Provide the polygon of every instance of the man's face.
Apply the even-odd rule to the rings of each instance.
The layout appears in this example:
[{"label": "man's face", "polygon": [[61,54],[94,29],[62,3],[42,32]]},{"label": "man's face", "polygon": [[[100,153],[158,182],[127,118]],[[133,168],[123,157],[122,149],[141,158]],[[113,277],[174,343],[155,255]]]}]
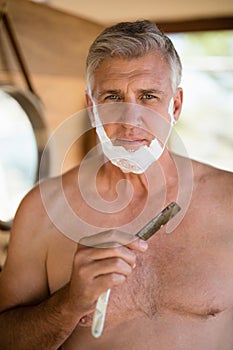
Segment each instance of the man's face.
[{"label": "man's face", "polygon": [[[140,58],[128,60],[117,57],[109,58],[105,59],[99,66],[94,75],[91,88],[93,101],[96,105],[117,102],[126,102],[128,106],[133,106],[125,114],[121,122],[114,122],[112,119],[110,124],[104,122],[104,127],[108,136],[116,146],[122,146],[127,149],[133,150],[137,149],[143,145],[149,146],[154,136],[150,131],[152,126],[146,124],[146,118],[143,118],[143,107],[145,107],[145,111],[149,109],[163,116],[169,120],[168,109],[171,98],[174,97],[174,109],[178,117],[181,108],[182,96],[181,90],[173,94],[171,80],[171,71],[169,66],[165,59],[160,55],[155,53],[151,53]],[[89,105],[92,105],[91,99],[89,99]]]}]

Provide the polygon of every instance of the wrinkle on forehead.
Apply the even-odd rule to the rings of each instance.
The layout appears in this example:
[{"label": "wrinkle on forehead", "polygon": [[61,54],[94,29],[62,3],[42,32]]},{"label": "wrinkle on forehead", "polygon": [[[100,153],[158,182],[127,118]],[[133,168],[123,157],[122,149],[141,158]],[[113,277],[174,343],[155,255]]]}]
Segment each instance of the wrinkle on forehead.
[{"label": "wrinkle on forehead", "polygon": [[131,84],[138,83],[137,89],[154,90],[163,90],[171,87],[171,71],[167,62],[159,56],[150,54],[143,57],[129,60],[117,57],[104,59],[94,74],[92,83],[92,93],[106,90],[121,90],[125,84]]},{"label": "wrinkle on forehead", "polygon": [[110,57],[103,60],[99,65],[94,74],[94,75],[100,73],[104,69],[106,75],[116,74],[121,77],[130,76],[128,77],[144,74],[151,74],[151,71],[157,72],[156,71],[160,72],[165,70],[170,72],[170,67],[166,60],[160,55],[149,54],[139,58],[125,59],[118,57]]}]

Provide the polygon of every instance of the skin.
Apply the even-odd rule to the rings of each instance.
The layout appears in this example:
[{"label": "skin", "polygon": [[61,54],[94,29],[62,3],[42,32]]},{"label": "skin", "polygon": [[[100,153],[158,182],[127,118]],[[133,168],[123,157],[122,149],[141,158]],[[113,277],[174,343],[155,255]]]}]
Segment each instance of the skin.
[{"label": "skin", "polygon": [[[15,219],[6,264],[0,276],[0,342],[4,349],[25,349],[56,349],[60,346],[66,350],[132,349],[227,350],[233,349],[233,276],[232,189],[232,174],[192,161],[192,192],[189,200],[181,200],[190,189],[190,178],[184,175],[180,189],[177,175],[186,174],[189,160],[170,154],[165,150],[161,158],[140,175],[122,173],[120,169],[106,161],[97,173],[95,184],[99,195],[107,204],[105,212],[88,205],[86,199],[93,203],[96,195],[91,176],[96,173],[99,156],[87,159],[83,168],[73,169],[62,176],[63,191],[70,206],[80,221],[72,221],[62,199],[61,183],[59,178],[47,180],[41,185],[49,200],[45,209],[41,196],[40,188],[36,187],[27,195],[21,204]],[[169,66],[156,54],[150,54],[141,58],[129,60],[114,58],[104,60],[95,73],[91,93],[87,94],[87,102],[90,107],[95,103],[127,102],[150,108],[169,119],[167,112],[170,101],[174,97],[174,118],[178,120],[182,105],[182,89],[172,91]],[[109,137],[119,144],[136,148],[150,144],[151,134],[137,115],[129,115],[122,125],[116,124],[106,125],[105,129]],[[180,192],[182,211],[177,215],[177,223],[168,235],[165,226],[147,242],[134,238],[135,233],[172,200],[176,199]],[[92,338],[90,328],[97,297],[108,288],[112,288],[103,336],[98,339]],[[77,170],[83,180],[81,191],[77,184]],[[107,212],[118,200],[120,210]],[[117,194],[117,185],[121,179],[128,181],[122,181]],[[48,216],[50,206],[56,210]],[[137,117],[137,127],[132,125]],[[67,229],[66,236],[60,231]],[[128,204],[123,206],[124,200],[128,200]],[[176,164],[180,165],[178,174]]]}]

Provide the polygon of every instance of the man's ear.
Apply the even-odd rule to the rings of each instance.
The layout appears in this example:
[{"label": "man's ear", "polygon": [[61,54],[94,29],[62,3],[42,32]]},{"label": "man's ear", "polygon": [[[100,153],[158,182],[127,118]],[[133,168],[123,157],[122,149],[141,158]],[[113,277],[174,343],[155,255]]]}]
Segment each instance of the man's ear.
[{"label": "man's ear", "polygon": [[88,93],[86,92],[85,94],[87,106],[88,108],[87,110],[88,114],[92,127],[95,127],[95,125],[93,111],[93,103],[92,99]]},{"label": "man's ear", "polygon": [[86,103],[88,107],[94,106],[93,105],[92,98],[91,97],[87,91],[85,93]]},{"label": "man's ear", "polygon": [[178,121],[179,117],[181,113],[183,101],[183,89],[179,87],[178,87],[174,95],[173,94],[174,102],[173,113],[175,121]]}]

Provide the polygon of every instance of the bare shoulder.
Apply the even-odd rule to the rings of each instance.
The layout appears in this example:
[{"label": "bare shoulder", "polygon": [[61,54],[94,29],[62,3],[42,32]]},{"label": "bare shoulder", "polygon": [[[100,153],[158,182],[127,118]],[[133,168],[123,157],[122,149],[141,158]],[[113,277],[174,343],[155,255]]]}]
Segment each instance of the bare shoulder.
[{"label": "bare shoulder", "polygon": [[208,165],[197,162],[194,162],[194,175],[196,184],[204,195],[209,196],[209,199],[216,200],[220,200],[223,204],[225,203],[232,204],[233,188],[233,173],[229,171],[222,170]]},{"label": "bare shoulder", "polygon": [[24,198],[20,204],[15,217],[13,226],[12,235],[16,234],[21,231],[21,226],[28,231],[28,239],[30,234],[31,239],[37,237],[37,231],[40,232],[39,236],[42,236],[43,229],[47,228],[51,225],[46,207],[46,196],[50,197],[54,201],[58,194],[58,186],[61,177],[56,177],[52,178],[46,179],[35,186]]},{"label": "bare shoulder", "polygon": [[233,173],[215,168],[198,162],[193,162],[194,176],[194,189],[192,205],[193,208],[192,213],[197,213],[201,224],[208,231],[220,238],[226,237],[231,238],[233,243],[232,219],[233,205]]}]

